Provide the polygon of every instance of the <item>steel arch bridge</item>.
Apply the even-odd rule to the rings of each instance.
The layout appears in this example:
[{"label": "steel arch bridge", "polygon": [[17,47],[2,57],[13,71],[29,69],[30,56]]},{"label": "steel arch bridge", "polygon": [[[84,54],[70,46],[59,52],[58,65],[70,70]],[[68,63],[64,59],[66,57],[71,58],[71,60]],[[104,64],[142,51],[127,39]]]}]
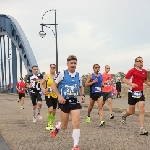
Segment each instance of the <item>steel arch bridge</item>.
[{"label": "steel arch bridge", "polygon": [[[22,29],[18,23],[13,17],[6,15],[0,14],[0,60],[0,92],[8,91],[6,90],[6,86],[12,87],[12,92],[14,93],[18,92],[16,90],[16,84],[18,79],[17,75],[19,69],[19,74],[20,74],[19,78],[22,77],[22,62],[24,62],[24,65],[27,71],[27,74],[31,74],[32,72],[32,66],[34,65],[38,65],[34,55],[30,46],[29,42],[26,37]],[[17,66],[18,66],[17,61],[18,57],[19,59],[19,63],[20,67],[18,69]],[[17,58],[17,51],[18,50],[19,55]]]}]

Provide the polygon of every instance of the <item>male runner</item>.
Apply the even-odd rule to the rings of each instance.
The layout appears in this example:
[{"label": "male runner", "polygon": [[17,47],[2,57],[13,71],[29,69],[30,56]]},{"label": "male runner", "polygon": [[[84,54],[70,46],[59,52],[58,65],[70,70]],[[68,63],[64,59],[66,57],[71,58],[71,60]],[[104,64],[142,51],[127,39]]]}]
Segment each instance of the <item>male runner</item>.
[{"label": "male runner", "polygon": [[[74,130],[73,128],[73,131],[72,136],[74,141],[74,145],[72,149],[73,150],[79,150],[79,145],[78,147],[79,142],[80,132],[80,110],[82,107],[80,104],[80,103],[77,98],[79,90],[82,97],[82,102],[86,101],[85,100],[84,89],[82,85],[82,80],[78,72],[75,71],[77,63],[77,60],[76,56],[72,55],[70,55],[67,59],[67,63],[68,69],[58,73],[55,77],[52,85],[52,89],[57,96],[60,103],[63,104],[61,109],[62,111],[63,116],[62,121],[57,123],[55,128],[52,130],[51,134],[54,138],[60,129],[66,130],[68,124],[69,114],[71,115],[72,122]],[[58,85],[58,90],[57,88]]]},{"label": "male runner", "polygon": [[43,93],[45,96],[46,103],[48,107],[48,111],[47,115],[48,121],[46,128],[46,130],[52,130],[53,128],[53,124],[55,117],[56,110],[57,104],[58,99],[56,94],[53,92],[52,91],[51,86],[53,82],[53,79],[55,75],[56,69],[56,65],[54,64],[50,64],[50,73],[45,75],[43,79],[40,84],[41,84],[41,86]]},{"label": "male runner", "polygon": [[150,82],[148,82],[147,75],[148,74],[147,70],[143,69],[143,58],[139,56],[135,60],[135,67],[128,71],[128,72],[123,80],[123,82],[130,86],[130,90],[128,90],[128,100],[129,108],[124,113],[123,111],[122,118],[122,123],[125,124],[126,122],[126,117],[135,113],[135,108],[136,102],[139,110],[139,114],[140,130],[140,135],[148,135],[148,131],[145,130],[144,127],[145,112],[144,108],[145,104],[145,98],[143,94],[143,83],[148,84],[146,85],[150,86]]},{"label": "male runner", "polygon": [[108,106],[110,114],[110,119],[114,119],[114,115],[112,113],[112,78],[110,73],[109,75],[110,67],[111,66],[106,65],[105,68],[105,72],[103,74],[103,86],[102,90],[103,94],[102,92],[103,97],[103,101],[100,101],[99,104],[99,111],[101,122],[100,126],[104,126],[102,125],[106,123],[103,121],[103,104],[104,106],[106,99],[108,102]]},{"label": "male runner", "polygon": [[108,102],[108,106],[110,114],[110,119],[114,119],[114,115],[112,113],[112,77],[110,73],[109,75],[110,67],[111,66],[106,65],[105,68],[105,72],[103,74],[103,89],[102,87],[103,95],[103,100],[105,104],[106,99]]},{"label": "male runner", "polygon": [[[38,73],[38,66],[34,65],[32,68],[32,75],[29,75],[27,79],[27,87],[30,88],[30,94],[33,106],[33,122],[36,122],[36,115],[37,115],[39,119],[42,119],[42,117],[40,113],[40,112],[42,105],[42,92],[40,87],[40,83],[43,78],[43,75],[40,73]],[[36,110],[38,104],[38,113],[36,114]]]},{"label": "male runner", "polygon": [[102,76],[99,72],[100,70],[100,66],[98,64],[94,64],[93,67],[93,69],[94,73],[90,74],[87,79],[85,84],[86,86],[90,86],[90,104],[88,108],[88,114],[86,118],[86,122],[89,123],[90,121],[90,114],[95,103],[96,100],[98,104],[101,98],[102,99]]},{"label": "male runner", "polygon": [[24,102],[25,94],[26,86],[25,81],[24,83],[22,76],[20,79],[20,82],[17,83],[16,88],[18,92],[19,98],[18,99],[18,103],[21,102],[21,109],[24,109],[23,104],[24,106]]}]

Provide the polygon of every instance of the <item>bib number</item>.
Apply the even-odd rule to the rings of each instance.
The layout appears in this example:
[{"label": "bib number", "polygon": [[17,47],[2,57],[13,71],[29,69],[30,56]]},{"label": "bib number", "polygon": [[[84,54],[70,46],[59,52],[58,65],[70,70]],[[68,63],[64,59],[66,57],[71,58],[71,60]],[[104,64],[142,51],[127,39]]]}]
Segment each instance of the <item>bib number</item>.
[{"label": "bib number", "polygon": [[101,92],[101,88],[99,87],[95,87],[95,92]]},{"label": "bib number", "polygon": [[32,88],[34,88],[38,90],[42,89],[38,86],[40,86],[40,83],[38,83],[32,82]]},{"label": "bib number", "polygon": [[142,95],[143,94],[139,91],[136,91],[132,92],[132,97],[135,98],[140,98]]}]

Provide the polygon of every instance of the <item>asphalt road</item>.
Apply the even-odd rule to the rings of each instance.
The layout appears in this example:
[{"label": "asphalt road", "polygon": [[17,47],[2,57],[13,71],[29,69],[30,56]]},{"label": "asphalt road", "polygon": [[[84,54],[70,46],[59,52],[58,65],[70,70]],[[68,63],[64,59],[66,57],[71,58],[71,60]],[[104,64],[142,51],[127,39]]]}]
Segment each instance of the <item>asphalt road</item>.
[{"label": "asphalt road", "polygon": [[[41,111],[43,116],[43,120],[39,120],[35,123],[32,122],[32,105],[30,99],[26,99],[25,104],[25,109],[23,110],[20,109],[20,104],[17,103],[17,97],[12,95],[0,95],[0,132],[3,137],[11,150],[71,150],[73,144],[72,135],[72,124],[69,120],[68,129],[64,131],[60,131],[57,137],[54,139],[50,137],[50,132],[45,130],[47,120],[46,118],[47,108],[43,100],[43,107]],[[93,109],[91,116],[91,123],[86,123],[85,120],[87,113],[87,108],[83,108],[81,112],[81,131],[80,146],[81,150],[142,150],[146,150],[150,149],[150,136],[140,136],[138,132],[139,128],[138,116],[134,115],[127,118],[127,124],[122,126],[121,122],[121,113],[114,112],[115,118],[114,120],[109,120],[109,115],[108,111],[105,111],[105,119],[106,125],[103,127],[99,127],[99,117],[97,114],[97,110]],[[150,130],[150,118],[146,116],[145,123],[146,129]],[[57,113],[55,122],[59,121],[58,111]],[[6,150],[2,149],[1,142],[0,143],[0,150]]]}]

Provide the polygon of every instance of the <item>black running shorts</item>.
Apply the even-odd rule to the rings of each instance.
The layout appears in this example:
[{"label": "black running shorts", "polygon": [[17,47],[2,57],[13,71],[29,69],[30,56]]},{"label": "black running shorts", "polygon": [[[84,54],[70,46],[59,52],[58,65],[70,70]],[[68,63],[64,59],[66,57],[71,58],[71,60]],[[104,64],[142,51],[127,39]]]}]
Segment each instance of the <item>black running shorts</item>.
[{"label": "black running shorts", "polygon": [[141,91],[142,95],[140,98],[136,98],[132,97],[132,92],[128,92],[128,104],[130,105],[134,105],[138,102],[141,101],[145,101],[145,96],[143,94],[143,90],[142,93]]},{"label": "black running shorts", "polygon": [[39,101],[42,101],[42,96],[41,92],[34,92],[36,93],[31,93],[31,98],[33,106],[37,105],[38,100]]},{"label": "black running shorts", "polygon": [[67,103],[63,104],[62,103],[61,111],[63,111],[65,113],[70,113],[71,110],[82,109],[82,107],[80,103],[73,104]]},{"label": "black running shorts", "polygon": [[95,101],[97,101],[99,97],[100,98],[102,95],[102,93],[91,93],[90,96],[91,99]]},{"label": "black running shorts", "polygon": [[20,100],[23,96],[25,99],[25,93],[19,93],[19,98]]},{"label": "black running shorts", "polygon": [[62,104],[58,102],[58,109],[61,109],[63,104]]},{"label": "black running shorts", "polygon": [[57,108],[57,104],[58,98],[53,98],[51,95],[50,97],[46,96],[45,97],[46,105],[49,107],[47,108],[52,107],[54,108],[52,109],[56,109]]}]

